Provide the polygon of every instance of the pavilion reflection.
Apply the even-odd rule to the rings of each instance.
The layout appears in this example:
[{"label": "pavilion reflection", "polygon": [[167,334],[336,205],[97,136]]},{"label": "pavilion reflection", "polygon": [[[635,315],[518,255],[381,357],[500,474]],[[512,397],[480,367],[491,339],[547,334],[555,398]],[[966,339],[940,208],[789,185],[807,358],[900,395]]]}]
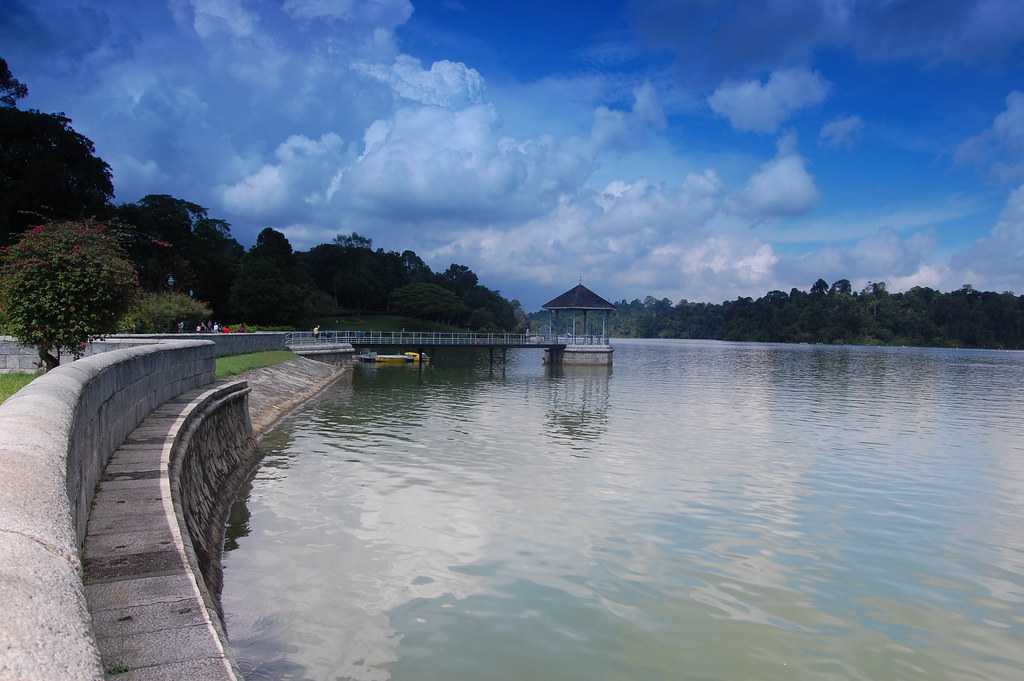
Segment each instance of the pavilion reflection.
[{"label": "pavilion reflection", "polygon": [[572,442],[592,442],[601,438],[607,430],[608,414],[610,399],[610,382],[613,366],[579,366],[554,364],[545,368],[548,386],[546,417],[546,428],[555,438]]}]

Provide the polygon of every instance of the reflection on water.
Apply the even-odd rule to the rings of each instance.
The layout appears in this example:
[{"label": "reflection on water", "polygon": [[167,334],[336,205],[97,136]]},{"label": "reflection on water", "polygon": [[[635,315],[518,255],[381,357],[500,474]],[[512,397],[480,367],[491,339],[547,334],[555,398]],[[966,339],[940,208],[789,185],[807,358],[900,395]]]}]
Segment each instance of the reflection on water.
[{"label": "reflection on water", "polygon": [[512,353],[505,373],[453,354],[422,373],[358,367],[352,381],[286,421],[264,441],[265,463],[232,515],[225,560],[224,611],[246,678],[395,680],[530,679],[1018,679],[1024,664],[1024,357],[1021,353],[650,341],[618,344],[614,371],[572,367],[545,370],[534,352]]},{"label": "reflection on water", "polygon": [[557,436],[570,447],[578,443],[593,441],[601,438],[607,427],[609,399],[609,388],[613,367],[568,366],[548,365],[546,369],[548,394],[545,413],[547,434]]}]

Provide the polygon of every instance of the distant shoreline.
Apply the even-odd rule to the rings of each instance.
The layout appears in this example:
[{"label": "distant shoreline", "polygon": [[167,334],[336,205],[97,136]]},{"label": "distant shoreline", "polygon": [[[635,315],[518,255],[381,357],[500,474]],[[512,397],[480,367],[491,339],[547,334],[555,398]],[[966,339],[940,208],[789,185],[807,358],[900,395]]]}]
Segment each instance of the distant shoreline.
[{"label": "distant shoreline", "polygon": [[761,340],[710,338],[687,338],[644,336],[610,336],[609,341],[642,341],[646,340],[667,341],[708,341],[728,343],[753,343],[769,345],[824,347],[887,348],[894,348],[940,350],[978,350],[1012,352],[1024,352],[1024,348],[1010,348],[987,346],[961,346],[939,345],[898,344],[884,343],[825,343],[770,340],[772,341]]}]

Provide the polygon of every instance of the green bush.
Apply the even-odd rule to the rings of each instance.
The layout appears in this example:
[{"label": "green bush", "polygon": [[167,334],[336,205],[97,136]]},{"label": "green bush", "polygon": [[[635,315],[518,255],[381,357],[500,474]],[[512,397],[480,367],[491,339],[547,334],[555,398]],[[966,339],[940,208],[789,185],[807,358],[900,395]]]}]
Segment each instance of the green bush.
[{"label": "green bush", "polygon": [[185,321],[185,332],[194,332],[196,324],[211,317],[212,312],[207,304],[180,293],[166,292],[168,293],[148,293],[141,296],[136,303],[121,320],[120,329],[125,332],[144,333],[169,333],[176,332],[178,322]]},{"label": "green bush", "polygon": [[35,346],[48,371],[59,363],[55,354],[63,350],[77,357],[85,343],[117,329],[117,323],[136,298],[139,283],[134,267],[116,240],[103,225],[85,221],[56,223],[35,227],[24,234],[16,244],[0,252],[0,304],[5,310],[9,331],[23,344]]}]

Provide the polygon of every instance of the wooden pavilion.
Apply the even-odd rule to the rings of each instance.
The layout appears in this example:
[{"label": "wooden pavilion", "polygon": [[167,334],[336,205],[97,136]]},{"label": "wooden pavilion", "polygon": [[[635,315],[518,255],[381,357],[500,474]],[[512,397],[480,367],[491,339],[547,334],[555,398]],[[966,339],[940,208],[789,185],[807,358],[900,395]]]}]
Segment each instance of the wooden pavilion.
[{"label": "wooden pavilion", "polygon": [[572,312],[572,337],[577,337],[577,313],[582,311],[583,323],[583,337],[591,336],[588,323],[588,314],[599,314],[603,312],[601,342],[607,342],[607,319],[615,309],[614,305],[580,283],[576,286],[543,305],[542,309],[550,311],[552,315],[552,335],[554,332],[555,322],[560,312]]}]

